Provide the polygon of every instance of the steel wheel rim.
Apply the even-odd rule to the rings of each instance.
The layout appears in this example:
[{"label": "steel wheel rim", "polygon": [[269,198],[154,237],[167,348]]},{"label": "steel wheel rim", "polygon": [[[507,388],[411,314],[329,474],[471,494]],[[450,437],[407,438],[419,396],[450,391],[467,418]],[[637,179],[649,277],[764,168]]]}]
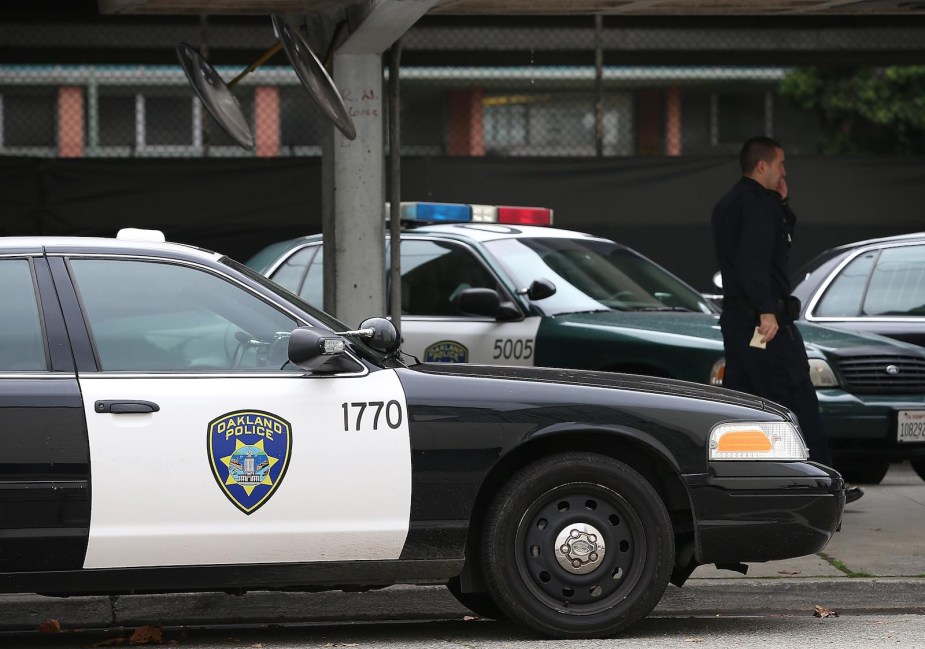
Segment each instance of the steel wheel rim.
[{"label": "steel wheel rim", "polygon": [[[593,615],[612,608],[626,598],[640,580],[647,555],[645,530],[635,508],[618,493],[604,486],[591,483],[572,483],[551,489],[534,500],[519,522],[515,538],[517,572],[528,590],[545,606],[569,615]],[[557,542],[565,531],[582,525],[589,526],[601,535],[605,551],[599,552],[599,566],[584,574],[565,568],[556,553],[563,549]]]}]

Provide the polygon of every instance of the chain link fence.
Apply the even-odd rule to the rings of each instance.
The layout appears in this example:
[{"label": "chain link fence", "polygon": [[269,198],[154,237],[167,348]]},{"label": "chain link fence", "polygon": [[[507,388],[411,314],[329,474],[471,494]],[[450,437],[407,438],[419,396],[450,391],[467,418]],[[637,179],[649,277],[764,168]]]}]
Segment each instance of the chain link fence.
[{"label": "chain link fence", "polygon": [[[925,153],[925,68],[908,64],[925,52],[925,29],[916,26],[860,29],[713,29],[708,23],[687,27],[633,26],[589,16],[582,21],[522,25],[509,20],[484,24],[423,21],[402,38],[401,97],[403,155],[582,157],[613,156],[693,156],[731,153],[751,135],[762,134],[780,139],[790,154]],[[233,92],[255,134],[254,151],[241,149],[222,131],[194,96],[179,65],[165,61],[105,63],[63,59],[54,63],[0,63],[0,155],[98,158],[143,157],[320,156],[325,121],[281,53],[238,83]],[[84,47],[137,47],[140,42],[169,52],[167,43],[187,40],[211,60],[226,83],[245,67],[222,63],[222,53],[260,52],[274,42],[267,22],[210,27],[205,20],[176,29],[138,22],[130,27],[85,24],[67,34]],[[0,38],[9,43],[62,44],[35,24],[33,34],[0,26]]]}]

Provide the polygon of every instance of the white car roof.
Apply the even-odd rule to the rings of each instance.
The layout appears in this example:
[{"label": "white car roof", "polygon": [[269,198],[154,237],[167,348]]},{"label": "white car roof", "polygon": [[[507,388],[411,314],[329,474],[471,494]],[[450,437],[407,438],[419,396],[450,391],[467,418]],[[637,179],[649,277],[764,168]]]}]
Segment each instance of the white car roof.
[{"label": "white car roof", "polygon": [[64,236],[0,236],[0,249],[45,249],[49,252],[106,252],[113,251],[143,254],[161,253],[214,260],[221,258],[221,254],[186,244],[100,237]]},{"label": "white car roof", "polygon": [[600,240],[605,239],[580,232],[556,228],[541,226],[506,225],[486,223],[464,223],[462,224],[453,224],[431,225],[416,228],[408,231],[409,234],[420,233],[436,233],[445,234],[468,238],[474,241],[480,242],[509,238],[558,238]]}]

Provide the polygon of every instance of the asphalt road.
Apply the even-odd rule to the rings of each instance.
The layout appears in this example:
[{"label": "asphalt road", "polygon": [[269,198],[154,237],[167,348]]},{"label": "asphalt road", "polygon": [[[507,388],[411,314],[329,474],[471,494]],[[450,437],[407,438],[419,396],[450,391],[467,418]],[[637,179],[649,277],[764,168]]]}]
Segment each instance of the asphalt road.
[{"label": "asphalt road", "polygon": [[[796,559],[751,565],[746,576],[705,566],[697,569],[683,589],[670,586],[652,616],[622,638],[592,643],[564,643],[570,647],[599,646],[683,646],[709,641],[711,649],[724,646],[800,647],[925,647],[925,483],[906,465],[895,465],[880,485],[866,487],[866,497],[847,507],[842,529],[822,553]],[[147,626],[162,629],[164,640],[195,647],[351,647],[512,646],[532,640],[519,626],[476,619],[442,587],[396,586],[366,593],[251,593],[241,596],[206,594],[55,598],[32,595],[0,595],[0,647],[86,647],[101,641],[127,641],[134,630]],[[61,633],[38,633],[40,625],[54,619]],[[813,618],[816,606],[839,613],[839,617]]]}]

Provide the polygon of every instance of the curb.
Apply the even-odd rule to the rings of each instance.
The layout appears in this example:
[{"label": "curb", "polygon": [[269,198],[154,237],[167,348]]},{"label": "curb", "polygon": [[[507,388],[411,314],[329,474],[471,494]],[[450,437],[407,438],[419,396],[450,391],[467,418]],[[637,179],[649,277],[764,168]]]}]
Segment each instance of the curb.
[{"label": "curb", "polygon": [[[0,595],[0,632],[33,632],[44,621],[55,618],[63,629],[92,629],[125,628],[152,625],[172,627],[350,622],[378,620],[414,620],[459,619],[473,614],[457,602],[443,586],[417,586],[400,585],[367,592],[332,591],[317,593],[278,592],[256,592],[239,595],[215,593],[198,593],[57,598],[34,595]],[[682,588],[669,586],[659,604],[650,616],[665,617],[756,615],[811,615],[816,605],[844,614],[925,614],[925,579],[916,578],[748,579],[692,579]]]}]

